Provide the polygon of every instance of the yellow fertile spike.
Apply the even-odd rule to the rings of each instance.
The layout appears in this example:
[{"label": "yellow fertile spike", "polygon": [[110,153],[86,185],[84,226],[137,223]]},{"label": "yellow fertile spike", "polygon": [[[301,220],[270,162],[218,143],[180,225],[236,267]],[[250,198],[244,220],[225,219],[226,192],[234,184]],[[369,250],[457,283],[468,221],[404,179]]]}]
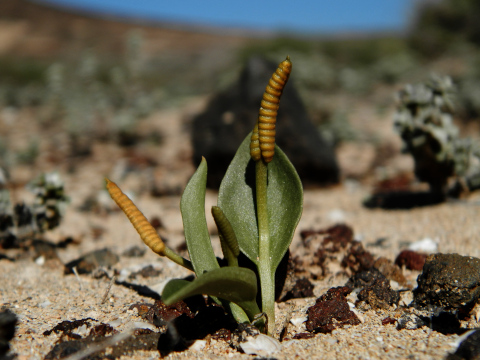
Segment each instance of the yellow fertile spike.
[{"label": "yellow fertile spike", "polygon": [[[262,98],[258,119],[258,135],[259,145],[263,159],[267,163],[273,159],[275,146],[276,124],[276,119],[281,96],[284,88],[288,80],[292,68],[292,64],[289,57],[287,56],[286,60],[280,63],[277,69],[270,79]],[[252,143],[253,141],[253,134],[252,136]]]},{"label": "yellow fertile spike", "polygon": [[116,184],[108,179],[106,179],[106,186],[109,193],[112,198],[128,218],[140,236],[143,242],[153,251],[159,255],[165,256],[165,245],[159,236],[156,231],[143,214],[128,197],[121,190]]}]

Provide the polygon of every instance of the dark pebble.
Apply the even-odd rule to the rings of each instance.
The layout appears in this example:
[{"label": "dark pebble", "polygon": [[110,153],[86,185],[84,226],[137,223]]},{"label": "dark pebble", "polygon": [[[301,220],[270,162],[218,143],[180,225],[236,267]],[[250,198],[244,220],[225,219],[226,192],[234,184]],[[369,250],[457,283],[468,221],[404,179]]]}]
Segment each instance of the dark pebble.
[{"label": "dark pebble", "polygon": [[431,306],[441,308],[447,311],[468,313],[480,297],[480,259],[468,256],[461,256],[457,254],[435,254],[427,257],[422,273],[417,278],[418,287],[413,290],[415,304],[420,307]]},{"label": "dark pebble", "polygon": [[101,267],[110,267],[114,265],[119,261],[119,257],[110,250],[105,248],[106,249],[97,250],[89,253],[77,259],[70,262],[65,265],[65,273],[73,273],[73,268],[76,267],[76,269],[79,274],[87,274],[93,272],[96,268]]},{"label": "dark pebble", "polygon": [[338,287],[329,289],[327,293],[318,298],[315,305],[311,307],[307,310],[308,318],[306,324],[307,330],[311,332],[330,333],[335,329],[347,325],[356,325],[360,324],[360,321],[356,315],[350,309],[345,296],[351,292],[351,289],[347,287]]},{"label": "dark pebble", "polygon": [[416,252],[412,250],[402,250],[395,260],[395,264],[400,267],[404,266],[408,269],[411,270],[422,271],[427,255]]},{"label": "dark pebble", "polygon": [[480,360],[480,329],[477,329],[464,340],[461,343],[454,354],[451,354],[447,356],[446,360]]},{"label": "dark pebble", "polygon": [[129,257],[141,257],[145,254],[146,250],[146,249],[135,245],[126,250],[122,253],[122,256]]},{"label": "dark pebble", "polygon": [[356,274],[350,278],[346,284],[346,286],[353,290],[355,288],[361,288],[361,289],[357,296],[358,300],[356,305],[361,309],[368,310],[368,308],[375,309],[387,309],[394,304],[398,304],[399,298],[398,292],[391,289],[389,280],[376,268],[373,268]]},{"label": "dark pebble", "polygon": [[9,343],[10,340],[13,339],[15,332],[15,327],[18,320],[16,315],[10,310],[8,309],[0,312],[0,359],[7,358],[6,355],[10,348]]}]

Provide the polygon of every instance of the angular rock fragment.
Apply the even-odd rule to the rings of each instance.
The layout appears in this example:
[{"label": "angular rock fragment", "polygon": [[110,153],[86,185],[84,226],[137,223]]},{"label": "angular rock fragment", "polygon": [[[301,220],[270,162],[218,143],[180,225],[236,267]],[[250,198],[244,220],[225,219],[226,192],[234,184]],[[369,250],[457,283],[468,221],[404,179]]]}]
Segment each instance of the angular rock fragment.
[{"label": "angular rock fragment", "polygon": [[329,289],[327,293],[318,298],[315,305],[311,307],[307,310],[308,318],[306,325],[307,330],[311,332],[329,333],[336,328],[345,326],[346,325],[356,325],[360,324],[360,321],[353,311],[351,311],[347,302],[346,297],[351,291],[351,289],[344,286]]},{"label": "angular rock fragment", "polygon": [[420,317],[414,314],[409,313],[405,313],[398,319],[397,326],[397,330],[407,329],[408,330],[414,330],[428,325],[427,321],[426,321]]},{"label": "angular rock fragment", "polygon": [[468,256],[463,256],[456,254],[434,254],[427,257],[422,274],[419,275],[417,281],[418,287],[413,290],[415,305],[421,307],[426,307],[428,306],[441,308],[447,311],[455,312],[468,313],[476,303],[480,296],[480,259]]},{"label": "angular rock fragment", "polygon": [[390,306],[398,304],[399,298],[399,293],[391,289],[389,280],[376,268],[373,268],[366,271],[361,272],[352,276],[346,284],[346,286],[353,290],[355,288],[361,288],[361,289],[357,296],[358,300],[356,304],[359,308],[366,310],[371,309],[388,309]]}]

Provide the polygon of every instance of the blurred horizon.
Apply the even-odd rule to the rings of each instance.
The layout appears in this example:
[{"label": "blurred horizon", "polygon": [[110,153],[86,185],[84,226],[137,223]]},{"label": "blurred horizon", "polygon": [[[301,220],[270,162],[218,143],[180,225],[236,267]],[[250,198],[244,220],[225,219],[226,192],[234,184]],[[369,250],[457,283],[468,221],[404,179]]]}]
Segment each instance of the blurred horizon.
[{"label": "blurred horizon", "polygon": [[113,0],[96,1],[92,0],[32,0],[32,2],[55,7],[74,12],[79,12],[100,17],[112,17],[130,22],[151,22],[173,26],[184,26],[216,30],[225,30],[254,33],[283,33],[299,35],[335,35],[359,33],[359,35],[373,33],[402,33],[408,31],[416,7],[422,0],[368,0],[360,2],[353,0],[343,0],[339,2],[302,2],[294,6],[285,0],[256,2],[252,0],[244,0],[241,4],[221,2],[217,0],[200,3],[194,0],[188,0],[176,3],[172,2],[160,4],[153,0],[134,1],[126,0],[120,2]]}]

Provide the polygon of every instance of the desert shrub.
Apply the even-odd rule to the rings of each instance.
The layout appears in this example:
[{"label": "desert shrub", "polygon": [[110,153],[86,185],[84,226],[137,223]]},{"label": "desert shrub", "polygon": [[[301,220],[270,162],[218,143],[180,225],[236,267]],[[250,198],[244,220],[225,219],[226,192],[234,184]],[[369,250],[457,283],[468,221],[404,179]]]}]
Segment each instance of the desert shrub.
[{"label": "desert shrub", "polygon": [[408,85],[398,93],[398,106],[394,118],[394,125],[404,143],[404,150],[413,156],[415,163],[415,174],[420,181],[427,182],[433,192],[447,193],[448,180],[452,177],[463,178],[470,189],[475,189],[476,179],[480,173],[478,144],[470,139],[460,139],[458,129],[453,122],[453,117],[456,89],[450,77],[433,76],[428,82],[414,85]]}]

